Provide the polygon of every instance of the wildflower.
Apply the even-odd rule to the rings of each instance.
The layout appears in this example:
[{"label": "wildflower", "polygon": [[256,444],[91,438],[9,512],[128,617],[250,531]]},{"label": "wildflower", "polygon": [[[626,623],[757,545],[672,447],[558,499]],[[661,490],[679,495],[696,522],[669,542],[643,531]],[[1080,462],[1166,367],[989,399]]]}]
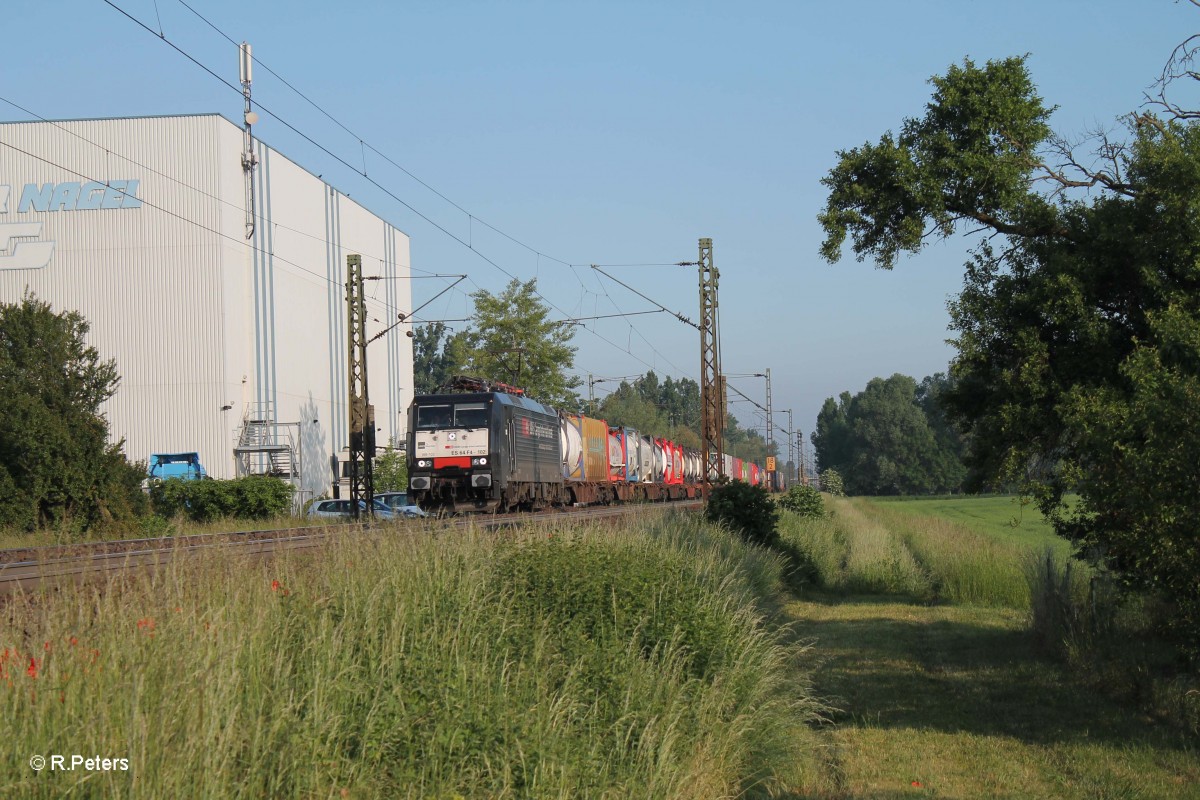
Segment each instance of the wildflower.
[{"label": "wildflower", "polygon": [[[137,622],[137,626],[139,630],[146,630],[147,632],[151,632],[155,629],[155,622],[153,618],[148,617],[142,619]],[[149,635],[153,636],[152,633]]]},{"label": "wildflower", "polygon": [[913,787],[922,788],[922,783],[916,780],[914,780],[910,783]]},{"label": "wildflower", "polygon": [[51,649],[51,643],[47,641],[47,642],[44,643],[44,650],[48,653]]},{"label": "wildflower", "polygon": [[272,580],[271,587],[273,592],[278,592],[282,586],[278,580]]},{"label": "wildflower", "polygon": [[36,679],[38,671],[39,665],[38,661],[31,657],[29,663],[26,673],[31,679]]},{"label": "wildflower", "polygon": [[78,638],[74,636],[70,636],[69,643],[71,647],[75,647],[78,643]]},{"label": "wildflower", "polygon": [[182,608],[177,606],[177,607],[173,608],[176,613],[180,613],[182,612]]}]

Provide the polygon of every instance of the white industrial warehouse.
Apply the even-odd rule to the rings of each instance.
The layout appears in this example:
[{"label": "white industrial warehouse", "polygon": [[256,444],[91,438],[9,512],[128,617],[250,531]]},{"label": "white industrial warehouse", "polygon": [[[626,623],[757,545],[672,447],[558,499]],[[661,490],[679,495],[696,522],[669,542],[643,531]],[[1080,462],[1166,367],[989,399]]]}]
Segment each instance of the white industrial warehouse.
[{"label": "white industrial warehouse", "polygon": [[[0,302],[17,302],[28,290],[60,311],[77,310],[90,324],[89,343],[115,362],[122,381],[117,393],[104,407],[114,441],[123,438],[130,459],[145,459],[152,453],[196,452],[214,478],[270,471],[293,478],[307,498],[327,492],[348,442],[348,389],[345,281],[347,254],[361,254],[364,275],[381,278],[366,284],[367,314],[374,335],[411,308],[409,237],[220,115],[0,123]],[[412,398],[412,348],[406,325],[397,325],[368,348],[369,390],[380,442],[403,439],[406,409]]]}]

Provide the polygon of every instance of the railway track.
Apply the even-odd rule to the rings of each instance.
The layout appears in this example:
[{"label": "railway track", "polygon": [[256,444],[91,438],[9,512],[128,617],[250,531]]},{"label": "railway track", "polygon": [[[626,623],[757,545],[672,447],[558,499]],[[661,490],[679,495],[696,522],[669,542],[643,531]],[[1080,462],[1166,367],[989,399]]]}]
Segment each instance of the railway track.
[{"label": "railway track", "polygon": [[269,556],[284,550],[295,551],[318,548],[335,538],[358,535],[370,531],[392,530],[404,534],[414,534],[433,529],[452,530],[472,527],[494,529],[569,520],[575,522],[612,519],[647,510],[694,509],[701,505],[700,500],[677,503],[612,507],[593,507],[529,514],[457,517],[433,522],[411,520],[383,523],[307,526],[260,531],[236,532],[100,542],[66,546],[0,550],[0,598],[30,592],[44,585],[62,586],[103,579],[122,571],[134,572],[159,568],[172,560],[219,548],[228,550],[231,554]]}]

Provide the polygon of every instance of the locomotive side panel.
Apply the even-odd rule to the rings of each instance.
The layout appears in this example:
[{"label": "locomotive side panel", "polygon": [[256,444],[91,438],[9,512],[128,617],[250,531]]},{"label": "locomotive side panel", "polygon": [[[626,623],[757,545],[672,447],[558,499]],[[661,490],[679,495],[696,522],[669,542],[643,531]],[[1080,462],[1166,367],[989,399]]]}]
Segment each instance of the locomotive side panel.
[{"label": "locomotive side panel", "polygon": [[499,438],[503,443],[495,469],[497,473],[505,474],[505,482],[512,481],[561,484],[563,480],[561,465],[562,461],[559,426],[557,417],[534,409],[515,405],[503,407],[502,434]]}]

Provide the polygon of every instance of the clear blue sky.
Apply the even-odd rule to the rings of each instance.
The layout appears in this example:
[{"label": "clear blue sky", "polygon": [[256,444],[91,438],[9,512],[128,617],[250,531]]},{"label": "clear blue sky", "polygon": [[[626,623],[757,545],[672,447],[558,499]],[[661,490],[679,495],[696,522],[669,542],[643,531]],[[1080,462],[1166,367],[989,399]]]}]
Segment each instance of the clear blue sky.
[{"label": "clear blue sky", "polygon": [[[1200,11],[1172,0],[1084,0],[789,2],[523,2],[243,2],[188,0],[191,6],[232,39],[251,42],[255,56],[355,133],[348,134],[259,66],[255,73],[254,98],[349,163],[363,164],[362,139],[474,216],[548,256],[576,265],[695,261],[698,237],[711,237],[721,278],[720,304],[723,364],[726,373],[772,372],[774,409],[790,409],[807,440],[823,399],[899,371],[917,378],[945,369],[951,357],[946,302],[960,287],[968,238],[936,246],[887,273],[848,258],[833,266],[819,260],[817,216],[825,199],[819,180],[834,163],[836,150],[860,145],[920,113],[929,95],[928,78],[967,56],[979,62],[1025,52],[1044,99],[1060,107],[1052,122],[1060,133],[1075,134],[1136,108],[1175,44],[1200,28]],[[174,50],[158,33],[236,85],[235,46],[176,0],[111,0],[155,31],[148,33],[103,0],[9,4],[2,97],[49,119],[219,112],[238,120],[241,98]],[[566,316],[644,311],[654,306],[584,266],[568,267],[511,243],[368,151],[365,167],[370,177],[520,279],[538,277],[540,291]],[[471,275],[461,288],[499,291],[509,277],[261,111],[256,135],[412,235],[413,269]],[[664,314],[598,321],[577,333],[577,373],[619,377],[647,371],[699,378],[699,334]],[[654,299],[695,319],[699,297],[694,267],[616,267],[606,270]],[[427,307],[425,315],[450,318],[469,315],[467,294],[456,291]],[[765,382],[747,377],[730,382],[762,403]],[[442,288],[438,280],[413,283],[418,304]],[[732,407],[743,425],[756,425],[750,405]],[[29,119],[24,113],[0,103],[0,120]]]}]

